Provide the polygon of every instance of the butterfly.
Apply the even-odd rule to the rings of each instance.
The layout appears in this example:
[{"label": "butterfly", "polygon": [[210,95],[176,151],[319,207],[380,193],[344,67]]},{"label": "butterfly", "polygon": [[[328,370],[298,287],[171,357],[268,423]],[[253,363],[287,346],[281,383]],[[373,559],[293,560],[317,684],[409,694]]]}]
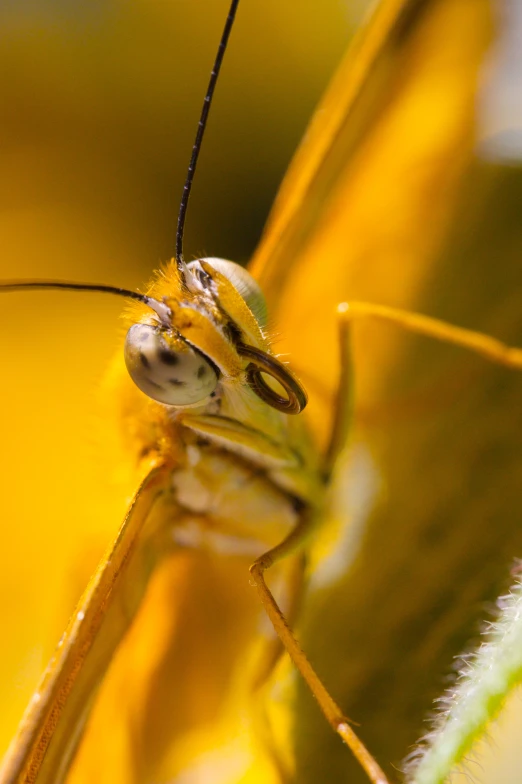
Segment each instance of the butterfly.
[{"label": "butterfly", "polygon": [[[474,106],[473,95],[481,62],[488,45],[490,23],[485,5],[434,3],[384,3],[362,43],[356,44],[357,57],[341,71],[289,173],[252,269],[264,287],[281,338],[278,347],[289,354],[310,395],[309,421],[319,452],[327,450],[329,430],[339,434],[330,449],[332,466],[341,453],[350,411],[345,411],[332,429],[339,370],[339,293],[349,291],[354,298],[366,298],[366,286],[378,279],[377,292],[370,298],[402,306],[421,291],[430,272],[428,261],[438,252],[450,210],[455,209],[460,172],[471,145],[469,131]],[[360,357],[361,349],[355,346],[358,394],[371,405],[359,418],[364,423],[387,415],[380,387],[397,352],[392,339],[378,336],[382,325],[358,336],[379,371],[377,375]],[[398,141],[419,122],[415,140],[419,147],[399,145]],[[140,504],[148,495],[148,484],[136,498],[137,510],[130,519],[141,523]],[[393,213],[395,194],[405,172],[412,180],[402,183],[402,195]],[[380,103],[365,104],[365,95],[371,95],[378,84]],[[431,193],[445,193],[445,201],[434,210]],[[209,693],[200,705],[191,701],[195,713],[208,709]],[[461,36],[449,37],[447,30],[466,30],[464,52]],[[298,733],[306,711],[297,711]],[[367,451],[376,450],[374,430]],[[432,125],[428,121],[426,103],[433,110]],[[366,579],[375,576],[375,568],[365,569]],[[154,474],[149,482],[165,480],[159,467],[160,479]],[[372,507],[377,504],[378,493],[371,494]],[[368,647],[360,646],[361,655],[368,655]],[[422,220],[429,208],[430,223]],[[319,312],[319,321],[309,316]],[[203,267],[200,274],[212,274]]]}]

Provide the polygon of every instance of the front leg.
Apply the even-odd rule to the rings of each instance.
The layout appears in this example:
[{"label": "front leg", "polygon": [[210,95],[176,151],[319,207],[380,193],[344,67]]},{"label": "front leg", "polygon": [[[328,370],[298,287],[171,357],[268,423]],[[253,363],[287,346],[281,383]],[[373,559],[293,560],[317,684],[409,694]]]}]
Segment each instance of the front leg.
[{"label": "front leg", "polygon": [[391,307],[363,302],[346,302],[340,304],[337,309],[341,326],[351,324],[355,320],[363,318],[371,318],[385,321],[408,331],[426,336],[436,340],[458,346],[476,353],[493,362],[514,369],[522,370],[522,348],[508,346],[499,340],[483,333],[459,327],[441,320],[416,313]]},{"label": "front leg", "polygon": [[325,717],[334,730],[347,744],[367,774],[373,784],[389,784],[388,780],[381,768],[349,725],[349,721],[343,714],[314,670],[290,628],[285,617],[265,582],[264,572],[275,563],[291,555],[295,554],[305,546],[314,527],[314,519],[309,515],[303,514],[297,526],[281,543],[257,559],[250,568],[254,585],[270,620],[281,642],[309,687]]}]

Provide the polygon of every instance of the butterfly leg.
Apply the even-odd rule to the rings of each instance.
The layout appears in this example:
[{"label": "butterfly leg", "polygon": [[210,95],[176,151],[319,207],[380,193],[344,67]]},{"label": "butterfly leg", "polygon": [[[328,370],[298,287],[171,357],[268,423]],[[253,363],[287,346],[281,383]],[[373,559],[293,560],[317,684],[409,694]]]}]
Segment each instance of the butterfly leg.
[{"label": "butterfly leg", "polygon": [[[251,680],[252,697],[255,702],[255,708],[252,712],[252,719],[255,724],[256,737],[259,738],[278,775],[278,782],[292,782],[293,777],[289,763],[282,751],[280,744],[277,739],[267,707],[267,700],[255,698],[263,695],[263,687],[270,688],[269,680],[277,665],[285,649],[281,640],[272,630],[272,634],[263,637],[257,659],[252,673]],[[304,552],[288,560],[288,568],[284,578],[284,612],[287,622],[292,626],[298,616],[303,593],[306,562],[306,557]]]},{"label": "butterfly leg", "polygon": [[351,324],[355,319],[366,318],[374,318],[382,320],[416,333],[420,334],[473,351],[493,362],[513,368],[522,369],[522,349],[508,346],[500,341],[485,334],[455,326],[434,318],[411,312],[391,307],[361,302],[341,303],[337,308],[342,324]]},{"label": "butterfly leg", "polygon": [[339,361],[340,373],[335,398],[333,404],[333,418],[329,437],[323,460],[323,473],[326,483],[330,477],[338,456],[345,446],[349,435],[352,420],[354,404],[354,378],[355,372],[351,347],[351,324],[348,319],[340,318],[339,323]]},{"label": "butterfly leg", "polygon": [[[285,607],[284,614],[288,624],[292,626],[298,616],[304,587],[304,579],[306,563],[305,553],[301,553],[290,561],[288,573],[285,577],[284,589],[285,593]],[[252,677],[251,684],[253,692],[259,689],[267,682],[285,649],[278,635],[265,637]]]},{"label": "butterfly leg", "polygon": [[310,663],[291,630],[286,619],[265,582],[264,572],[278,561],[294,554],[305,546],[314,527],[314,519],[309,515],[304,514],[296,527],[281,543],[257,559],[250,568],[254,586],[281,642],[309,687],[325,717],[334,730],[346,743],[352,751],[373,784],[390,784],[383,771],[349,725],[349,721],[332,698]]}]

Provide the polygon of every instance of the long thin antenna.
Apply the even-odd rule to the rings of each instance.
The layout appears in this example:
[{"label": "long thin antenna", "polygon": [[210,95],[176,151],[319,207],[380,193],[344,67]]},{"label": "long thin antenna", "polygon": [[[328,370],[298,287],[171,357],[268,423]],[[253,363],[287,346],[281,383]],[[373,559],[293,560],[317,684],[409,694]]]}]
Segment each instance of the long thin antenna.
[{"label": "long thin antenna", "polygon": [[161,322],[168,325],[171,313],[168,305],[147,295],[134,291],[109,285],[50,280],[13,280],[0,282],[0,294],[4,291],[33,290],[50,289],[81,291],[92,291],[109,294],[132,299],[141,302],[152,309],[159,317]]},{"label": "long thin antenna", "polygon": [[83,291],[94,291],[111,294],[119,296],[128,297],[142,302],[148,304],[148,297],[135,291],[103,284],[95,284],[75,282],[47,280],[14,280],[0,282],[0,291],[12,291],[32,289],[32,290],[45,289],[61,289]]},{"label": "long thin antenna", "polygon": [[183,236],[187,209],[195,172],[215,87],[218,77],[239,2],[239,0],[232,0],[210,77],[199,121],[183,191],[179,209],[176,236],[176,260],[179,271],[183,274]]}]

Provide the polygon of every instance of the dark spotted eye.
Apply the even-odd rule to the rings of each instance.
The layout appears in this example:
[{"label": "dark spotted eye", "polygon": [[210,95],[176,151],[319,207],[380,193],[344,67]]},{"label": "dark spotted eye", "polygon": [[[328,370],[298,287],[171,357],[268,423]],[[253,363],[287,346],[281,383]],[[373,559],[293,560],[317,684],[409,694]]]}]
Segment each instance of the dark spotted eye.
[{"label": "dark spotted eye", "polygon": [[129,374],[140,390],[153,399],[165,404],[175,406],[193,405],[206,399],[215,390],[218,380],[216,372],[206,358],[186,344],[182,344],[182,348],[174,351],[168,344],[160,328],[145,324],[135,324],[128,331],[125,343],[124,356]]}]

